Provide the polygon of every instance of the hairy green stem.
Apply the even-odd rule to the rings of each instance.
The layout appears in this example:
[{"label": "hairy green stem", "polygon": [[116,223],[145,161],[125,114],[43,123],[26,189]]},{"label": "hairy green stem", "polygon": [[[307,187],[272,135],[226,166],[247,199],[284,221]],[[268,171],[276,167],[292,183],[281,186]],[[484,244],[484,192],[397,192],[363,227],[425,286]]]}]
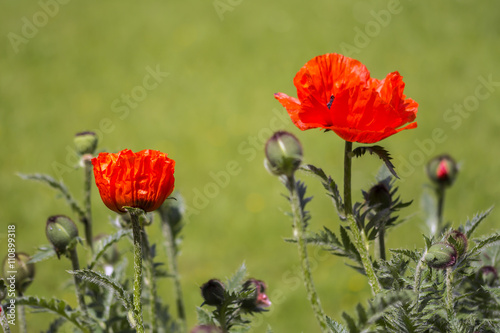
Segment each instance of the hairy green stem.
[{"label": "hairy green stem", "polygon": [[84,219],[85,233],[86,241],[90,248],[93,253],[93,240],[92,225],[91,202],[91,195],[92,173],[92,164],[90,158],[83,158],[84,168],[84,172],[85,174],[84,179],[84,205],[85,215]]},{"label": "hairy green stem", "polygon": [[305,286],[308,297],[316,318],[321,328],[322,332],[329,332],[326,321],[326,318],[323,310],[313,282],[308,255],[307,250],[307,245],[305,239],[305,235],[306,223],[304,219],[304,214],[297,189],[294,176],[292,175],[287,178],[287,183],[290,193],[290,199],[293,217],[293,234],[297,244]]},{"label": "hairy green stem", "polygon": [[[79,307],[85,314],[87,313],[87,309],[84,297],[84,293],[81,279],[75,274],[73,274],[74,281],[75,287],[75,291]],[[76,271],[80,270],[79,261],[76,248],[73,248],[69,250],[70,259],[72,264],[73,271]]]},{"label": "hairy green stem", "polygon": [[177,310],[182,332],[186,332],[187,326],[186,317],[182,291],[180,280],[180,276],[178,271],[177,258],[177,252],[175,246],[175,242],[172,229],[169,222],[163,214],[161,214],[162,218],[162,230],[168,263],[168,269],[174,280],[174,291],[175,293]]},{"label": "hairy green stem", "polygon": [[437,200],[438,198],[437,211],[437,227],[435,232],[435,236],[439,238],[441,231],[442,233],[443,225],[443,214],[445,195],[445,190],[444,186],[439,186],[436,190]]},{"label": "hairy green stem", "polygon": [[344,166],[344,199],[345,213],[353,239],[353,243],[360,255],[363,266],[373,293],[375,295],[379,294],[382,290],[382,288],[375,273],[368,249],[368,241],[363,231],[359,227],[353,215],[351,182],[351,175],[352,163],[351,159],[352,151],[352,142],[345,141]]},{"label": "hairy green stem", "polygon": [[386,260],[385,238],[385,223],[382,223],[379,231],[376,238],[375,239],[375,258],[379,259]]},{"label": "hairy green stem", "polygon": [[[451,317],[454,313],[453,304],[453,300],[452,279],[452,269],[453,268],[450,267],[446,268],[446,273],[445,277],[446,281],[446,303],[448,315]],[[450,318],[448,319],[453,319],[451,318]]]},{"label": "hairy green stem", "polygon": [[19,332],[22,333],[27,333],[27,325],[25,313],[25,308],[22,304],[21,306],[19,306],[18,310],[19,320],[18,318],[20,325]]},{"label": "hairy green stem", "polygon": [[139,217],[142,213],[137,209],[128,209],[131,218],[133,234],[134,254],[134,280],[133,301],[135,325],[135,328],[138,333],[144,333],[144,329],[142,309],[141,295],[142,291],[142,235]]},{"label": "hairy green stem", "polygon": [[154,272],[154,260],[151,251],[149,242],[148,237],[143,226],[142,231],[142,237],[145,254],[145,257],[147,261],[145,266],[146,272],[146,283],[149,288],[150,315],[151,327],[151,332],[155,333],[157,329],[156,302],[157,304],[157,293],[156,278]]},{"label": "hairy green stem", "polygon": [[415,275],[413,291],[415,292],[416,296],[416,307],[418,310],[418,304],[420,296],[421,279],[422,271],[422,265],[424,264],[424,260],[426,253],[427,255],[427,250],[425,250],[422,256],[418,262],[416,267],[415,270]]},{"label": "hairy green stem", "polygon": [[0,303],[0,324],[2,328],[4,333],[11,333],[7,318],[3,309]]}]

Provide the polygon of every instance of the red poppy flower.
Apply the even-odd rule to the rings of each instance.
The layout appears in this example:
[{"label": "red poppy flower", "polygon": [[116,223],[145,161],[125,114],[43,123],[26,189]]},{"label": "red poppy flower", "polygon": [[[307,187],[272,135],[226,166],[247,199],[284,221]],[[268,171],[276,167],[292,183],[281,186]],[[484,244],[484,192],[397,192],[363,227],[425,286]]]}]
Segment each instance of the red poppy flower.
[{"label": "red poppy flower", "polygon": [[175,161],[168,158],[166,154],[153,150],[145,150],[135,153],[128,149],[126,149],[116,154],[110,153],[100,153],[97,157],[92,159],[96,184],[99,190],[100,195],[103,201],[108,208],[118,213],[122,213],[127,212],[122,208],[125,206],[140,208],[147,212],[156,210],[172,192],[174,188],[174,171]]},{"label": "red poppy flower", "polygon": [[294,83],[297,89],[298,98],[291,97],[283,93],[276,93],[275,97],[287,110],[294,124],[301,130],[316,128],[332,130],[346,141],[365,143],[375,143],[400,131],[417,127],[415,120],[418,106],[416,102],[406,97],[403,93],[405,85],[399,73],[395,72],[389,74],[382,80],[371,78],[368,69],[358,61],[338,54],[333,53],[315,57],[304,65],[295,76]]}]

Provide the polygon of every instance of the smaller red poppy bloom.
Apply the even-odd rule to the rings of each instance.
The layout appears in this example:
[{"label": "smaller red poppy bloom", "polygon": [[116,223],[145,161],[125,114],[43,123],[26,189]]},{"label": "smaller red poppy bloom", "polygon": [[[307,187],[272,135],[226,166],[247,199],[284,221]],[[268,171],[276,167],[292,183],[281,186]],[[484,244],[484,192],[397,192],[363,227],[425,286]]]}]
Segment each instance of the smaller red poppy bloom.
[{"label": "smaller red poppy bloom", "polygon": [[174,188],[174,173],[175,161],[168,158],[166,154],[153,150],[145,150],[135,153],[128,149],[126,149],[116,154],[112,153],[100,153],[97,157],[92,159],[95,179],[100,195],[105,205],[110,209],[118,213],[124,213],[127,211],[122,207],[127,206],[136,208],[140,208],[147,212],[153,211],[160,207],[165,200],[172,192]]},{"label": "smaller red poppy bloom", "polygon": [[348,142],[374,143],[405,129],[414,128],[418,125],[415,121],[418,105],[413,99],[407,99],[403,92],[405,85],[400,74],[396,72],[390,73],[382,80],[371,78],[368,69],[358,61],[339,54],[332,53],[315,57],[304,65],[295,76],[294,84],[297,89],[298,98],[291,97],[283,93],[276,93],[275,97],[287,110],[294,124],[301,130],[316,128],[331,130]]}]

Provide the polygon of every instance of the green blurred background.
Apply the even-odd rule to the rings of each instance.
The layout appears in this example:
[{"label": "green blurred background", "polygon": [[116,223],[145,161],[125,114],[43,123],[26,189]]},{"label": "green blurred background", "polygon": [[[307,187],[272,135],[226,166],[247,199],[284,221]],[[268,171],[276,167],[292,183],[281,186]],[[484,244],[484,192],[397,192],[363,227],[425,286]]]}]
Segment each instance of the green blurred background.
[{"label": "green blurred background", "polygon": [[[0,53],[0,141],[2,145],[0,183],[0,256],[6,255],[7,224],[17,225],[17,250],[33,253],[38,245],[46,244],[43,226],[48,215],[72,213],[49,187],[19,179],[14,173],[44,172],[59,177],[81,198],[82,171],[73,169],[72,138],[77,131],[94,130],[100,135],[100,148],[108,151],[158,149],[176,160],[176,187],[184,195],[188,208],[180,265],[190,328],[196,324],[195,307],[202,303],[198,287],[211,277],[227,278],[245,261],[251,276],[267,281],[273,307],[263,316],[257,316],[253,332],[264,332],[269,323],[276,332],[319,332],[300,282],[296,247],[282,240],[291,235],[290,221],[282,212],[289,210],[281,183],[263,169],[263,144],[276,127],[295,133],[304,144],[305,161],[321,167],[341,182],[343,142],[332,133],[324,134],[317,130],[302,132],[295,128],[272,93],[283,92],[296,97],[292,80],[297,70],[314,56],[331,52],[343,53],[362,61],[379,80],[396,69],[405,77],[405,94],[419,102],[418,128],[386,139],[381,144],[390,151],[402,178],[399,184],[404,200],[416,200],[402,215],[413,215],[411,220],[388,235],[389,247],[422,247],[421,233],[426,232],[420,212],[419,200],[426,182],[422,165],[435,154],[447,152],[461,162],[461,173],[447,200],[445,215],[455,226],[499,201],[500,103],[500,2],[495,0],[423,1],[272,1],[252,0],[180,1],[72,1],[60,2],[3,0],[0,5],[0,31],[3,38]],[[342,311],[352,311],[356,303],[371,296],[365,279],[343,264],[343,260],[313,249],[314,277],[326,313],[340,321]],[[56,296],[76,303],[71,286],[67,288],[69,261],[53,259],[37,266],[37,277],[27,293],[47,297]],[[319,230],[324,224],[337,231],[338,219],[320,184],[314,179],[301,176],[309,186],[312,230]],[[369,187],[380,164],[374,156],[354,161],[355,199],[360,199],[360,189]],[[103,205],[94,187],[93,193],[95,233],[111,231],[108,218],[113,214]],[[47,328],[50,319],[40,314],[28,314],[31,332]],[[163,73],[154,89],[144,90],[144,78],[154,69]],[[480,231],[488,232],[499,227],[500,212],[496,209]],[[172,286],[169,280],[160,281],[160,295],[172,305]],[[229,163],[238,168],[228,179],[223,178]],[[121,98],[134,92],[135,96],[127,107]],[[150,227],[154,241],[159,233],[158,224]],[[215,187],[214,174],[223,182]]]}]

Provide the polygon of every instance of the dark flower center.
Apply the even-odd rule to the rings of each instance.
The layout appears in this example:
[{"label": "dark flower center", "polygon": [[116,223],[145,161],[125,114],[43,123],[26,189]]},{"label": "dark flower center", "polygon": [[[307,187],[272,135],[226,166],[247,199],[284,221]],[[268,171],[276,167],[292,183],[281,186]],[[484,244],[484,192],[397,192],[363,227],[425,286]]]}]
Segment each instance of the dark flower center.
[{"label": "dark flower center", "polygon": [[328,109],[330,109],[332,104],[334,100],[334,95],[331,95],[329,102],[327,104]]}]

